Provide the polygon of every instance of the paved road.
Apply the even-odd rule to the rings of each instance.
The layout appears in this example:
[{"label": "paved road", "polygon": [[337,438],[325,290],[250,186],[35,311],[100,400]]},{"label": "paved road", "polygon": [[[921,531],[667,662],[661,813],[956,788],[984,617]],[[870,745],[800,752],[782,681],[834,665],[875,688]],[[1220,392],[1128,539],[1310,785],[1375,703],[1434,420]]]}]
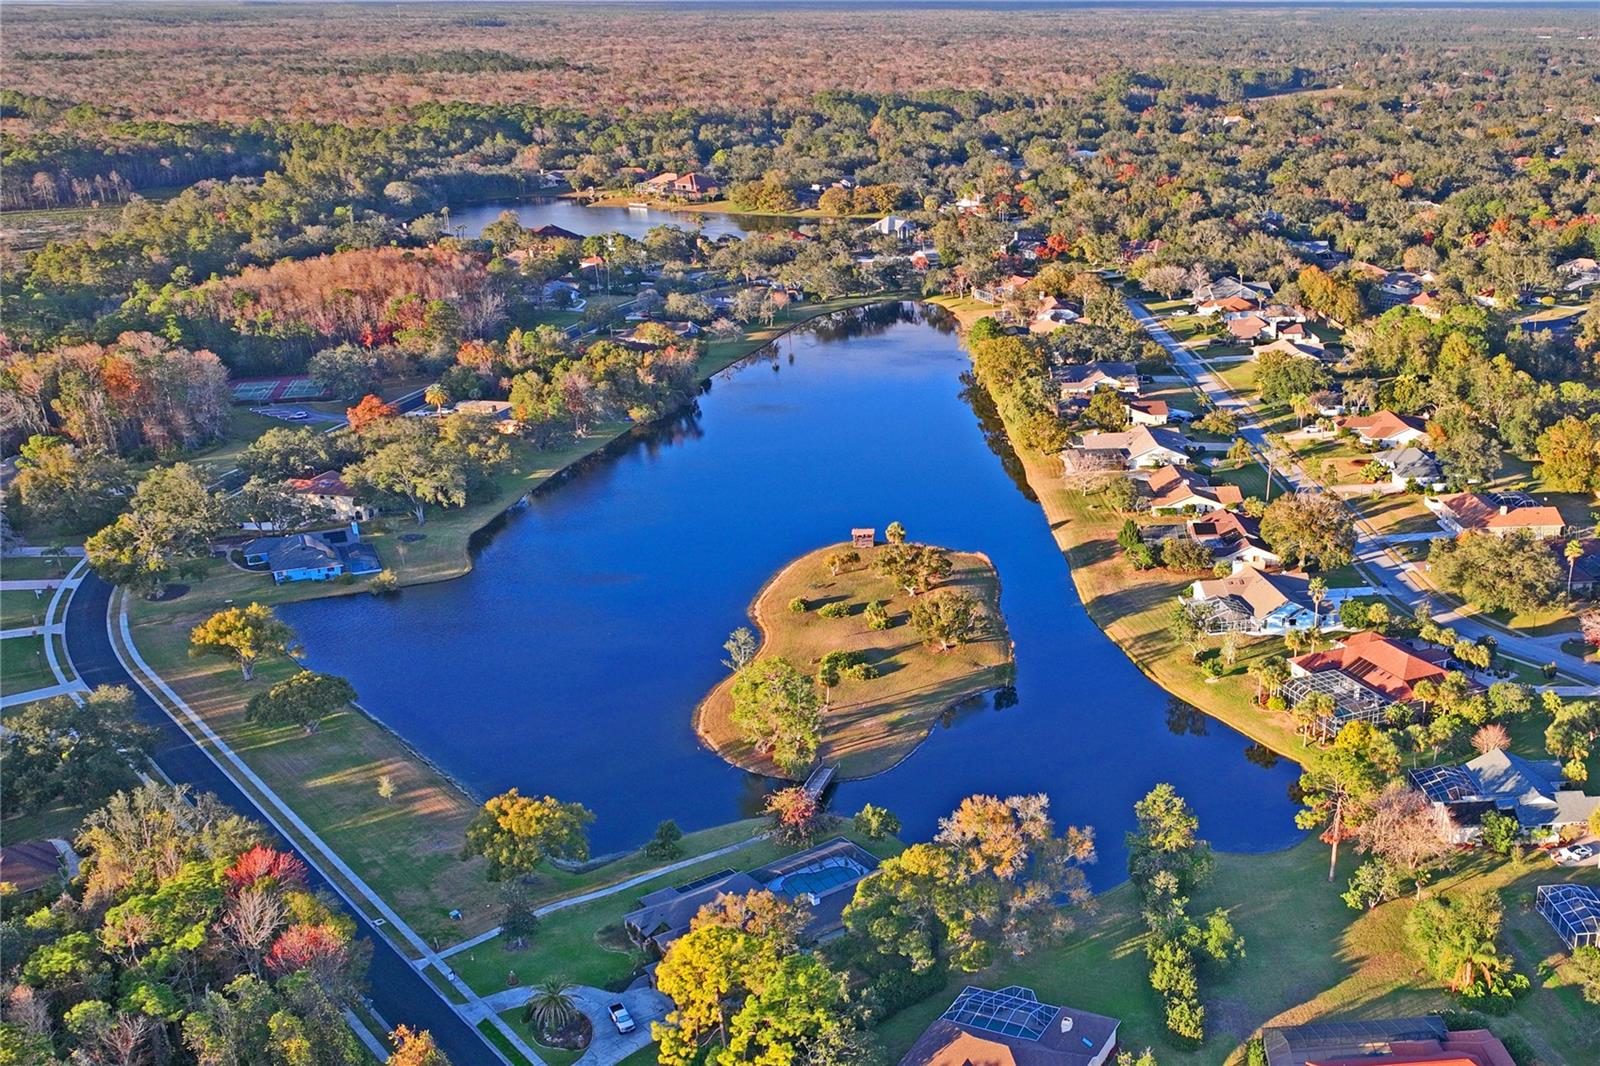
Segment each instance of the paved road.
[{"label": "paved road", "polygon": [[[93,687],[103,684],[124,685],[133,692],[140,717],[159,734],[152,758],[169,779],[211,792],[239,812],[267,825],[267,816],[230,781],[124,670],[112,649],[107,622],[112,587],[90,575],[69,602],[66,625],[72,660],[83,681]],[[480,1037],[439,995],[427,979],[371,927],[364,915],[352,912],[360,934],[373,944],[373,956],[368,975],[372,1005],[387,1022],[428,1029],[456,1066],[500,1061]],[[312,885],[336,894],[316,873],[313,864],[307,860]]]},{"label": "paved road", "polygon": [[[1241,435],[1273,465],[1273,471],[1297,490],[1319,488],[1298,464],[1272,447],[1251,406],[1233,392],[1201,359],[1180,344],[1141,303],[1128,297],[1125,302],[1138,323],[1170,353],[1174,364],[1217,406],[1238,415]],[[1585,663],[1560,650],[1564,635],[1537,637],[1518,634],[1445,610],[1434,615],[1437,622],[1450,627],[1466,639],[1492,638],[1503,652],[1537,665],[1554,661],[1571,677],[1600,687],[1600,665]],[[1383,592],[1411,607],[1438,592],[1392,549],[1384,536],[1358,516],[1356,558],[1367,576]]]}]

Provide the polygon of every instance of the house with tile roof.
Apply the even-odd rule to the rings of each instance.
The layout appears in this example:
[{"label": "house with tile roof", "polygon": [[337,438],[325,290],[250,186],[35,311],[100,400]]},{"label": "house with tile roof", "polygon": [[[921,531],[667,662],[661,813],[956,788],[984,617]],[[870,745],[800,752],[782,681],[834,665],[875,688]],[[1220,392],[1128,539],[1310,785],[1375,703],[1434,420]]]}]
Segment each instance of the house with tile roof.
[{"label": "house with tile roof", "polygon": [[1368,415],[1351,415],[1338,420],[1339,429],[1352,431],[1363,444],[1387,447],[1398,447],[1425,442],[1428,438],[1426,424],[1420,419],[1413,416],[1400,415],[1388,410],[1381,410]]},{"label": "house with tile roof", "polygon": [[1201,513],[1217,511],[1243,503],[1243,492],[1238,486],[1227,484],[1214,485],[1205,477],[1195,472],[1168,465],[1156,469],[1143,479],[1145,488],[1150,496],[1151,513],[1178,513],[1190,508]]},{"label": "house with tile roof", "polygon": [[1479,1066],[1515,1066],[1515,1062],[1501,1041],[1486,1029],[1450,1030],[1439,1015],[1394,1019],[1320,1020],[1290,1027],[1267,1027],[1261,1031],[1267,1066]]},{"label": "house with tile roof", "polygon": [[1189,537],[1198,544],[1210,550],[1217,561],[1234,563],[1265,570],[1283,566],[1284,560],[1260,537],[1259,520],[1245,515],[1226,510],[1219,510],[1202,518],[1190,519],[1186,524]]},{"label": "house with tile roof", "polygon": [[342,478],[338,471],[325,471],[308,478],[287,480],[289,489],[313,505],[327,512],[329,516],[344,522],[357,521],[368,521],[372,516],[372,509],[357,502],[357,494]]},{"label": "house with tile roof", "polygon": [[1559,538],[1565,529],[1564,519],[1557,508],[1546,505],[1518,506],[1477,493],[1458,493],[1425,498],[1424,503],[1447,531],[1457,534],[1483,532],[1500,538],[1516,532],[1527,532],[1540,541]]},{"label": "house with tile roof", "polygon": [[1131,399],[1123,405],[1132,425],[1164,426],[1170,421],[1172,414],[1168,404],[1162,400]]},{"label": "house with tile roof", "polygon": [[1289,661],[1291,676],[1304,676],[1327,671],[1336,671],[1385,697],[1391,702],[1408,703],[1415,700],[1414,685],[1423,679],[1435,683],[1443,680],[1447,672],[1448,652],[1442,649],[1415,650],[1410,645],[1371,631],[1363,631],[1349,635],[1333,649],[1298,656]]}]

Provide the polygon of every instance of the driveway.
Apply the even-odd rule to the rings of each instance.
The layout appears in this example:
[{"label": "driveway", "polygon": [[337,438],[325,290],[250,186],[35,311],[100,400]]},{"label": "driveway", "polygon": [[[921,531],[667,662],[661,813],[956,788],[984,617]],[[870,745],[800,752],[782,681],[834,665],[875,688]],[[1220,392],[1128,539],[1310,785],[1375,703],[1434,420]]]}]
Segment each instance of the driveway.
[{"label": "driveway", "polygon": [[[611,1066],[652,1043],[651,1022],[664,1020],[672,1005],[668,999],[650,986],[647,977],[641,977],[623,993],[616,993],[589,986],[576,986],[570,994],[576,1006],[591,1023],[593,1036],[589,1047],[573,1066]],[[500,990],[482,1001],[496,1013],[521,1007],[533,992],[531,986]],[[608,1013],[608,1005],[621,1001],[636,1024],[634,1030],[626,1035],[618,1032]]]}]

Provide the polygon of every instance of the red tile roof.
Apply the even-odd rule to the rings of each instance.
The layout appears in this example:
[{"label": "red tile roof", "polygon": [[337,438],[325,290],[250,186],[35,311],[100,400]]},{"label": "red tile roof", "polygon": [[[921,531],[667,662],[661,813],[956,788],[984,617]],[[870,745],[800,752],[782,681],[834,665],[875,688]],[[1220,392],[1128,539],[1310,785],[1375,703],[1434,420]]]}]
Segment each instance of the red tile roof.
[{"label": "red tile roof", "polygon": [[1438,681],[1448,673],[1440,662],[1448,653],[1437,651],[1419,654],[1402,644],[1374,632],[1366,631],[1350,635],[1340,646],[1325,652],[1315,652],[1292,659],[1292,664],[1310,674],[1334,668],[1395,700],[1407,703],[1414,698],[1413,685],[1420,680]]},{"label": "red tile roof", "polygon": [[353,497],[357,494],[342,479],[337,471],[327,471],[306,479],[288,479],[288,485],[294,492],[312,495]]},{"label": "red tile roof", "polygon": [[1389,439],[1410,430],[1425,432],[1425,425],[1421,420],[1411,416],[1402,416],[1388,410],[1382,410],[1366,416],[1348,416],[1340,421],[1341,428],[1348,428],[1369,439]]}]

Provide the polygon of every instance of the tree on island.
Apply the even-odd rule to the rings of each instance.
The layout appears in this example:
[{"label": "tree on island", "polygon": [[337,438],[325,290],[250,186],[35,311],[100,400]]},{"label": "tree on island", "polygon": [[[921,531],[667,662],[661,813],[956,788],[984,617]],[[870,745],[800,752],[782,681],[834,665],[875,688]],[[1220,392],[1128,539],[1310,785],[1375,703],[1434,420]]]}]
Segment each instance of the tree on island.
[{"label": "tree on island", "polygon": [[739,627],[733,631],[723,646],[728,653],[728,657],[722,661],[723,665],[735,672],[742,670],[754,659],[758,645],[753,632],[747,627]]},{"label": "tree on island", "polygon": [[294,632],[288,624],[278,619],[272,609],[255,602],[244,608],[234,607],[219,611],[191,630],[191,656],[214,655],[232,659],[239,665],[245,680],[252,680],[256,663],[263,657],[292,654],[299,649]]},{"label": "tree on island", "polygon": [[981,635],[985,628],[986,616],[976,597],[964,591],[947,591],[938,595],[919,599],[911,604],[910,620],[928,645],[942,652],[946,652]]},{"label": "tree on island", "polygon": [[538,798],[521,796],[514,788],[487,801],[466,831],[462,858],[480,856],[489,861],[489,880],[530,876],[546,858],[579,861],[587,859],[589,854],[587,828],[594,820],[594,815],[579,803],[565,803],[548,796]]},{"label": "tree on island", "polygon": [[831,575],[837,576],[844,567],[858,563],[860,559],[860,553],[853,551],[830,553],[824,560],[825,565],[829,568]]},{"label": "tree on island", "polygon": [[819,702],[813,681],[781,656],[752,662],[737,674],[731,689],[732,710],[729,718],[744,738],[755,746],[758,752],[769,755],[785,774],[796,774],[806,769],[814,759],[820,742],[821,720]]},{"label": "tree on island", "polygon": [[308,734],[316,733],[325,717],[354,702],[356,693],[352,685],[343,677],[304,670],[251,697],[246,710],[247,721],[266,725],[298,725]]},{"label": "tree on island", "polygon": [[948,553],[942,549],[925,545],[891,544],[881,551],[878,560],[879,570],[890,580],[910,596],[916,596],[951,574],[953,565]]},{"label": "tree on island", "polygon": [[906,530],[902,523],[898,521],[892,521],[885,530],[885,536],[888,543],[892,545],[899,545],[904,543],[906,539]]}]

